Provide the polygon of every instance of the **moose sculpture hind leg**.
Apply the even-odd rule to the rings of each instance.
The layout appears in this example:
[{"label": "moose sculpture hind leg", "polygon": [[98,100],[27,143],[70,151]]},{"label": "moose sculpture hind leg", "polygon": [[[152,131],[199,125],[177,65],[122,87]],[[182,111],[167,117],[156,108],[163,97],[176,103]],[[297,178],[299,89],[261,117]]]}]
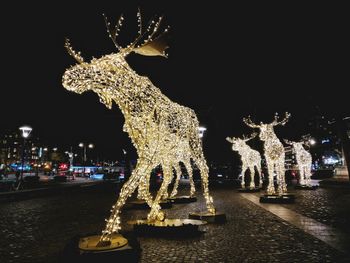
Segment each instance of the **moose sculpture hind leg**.
[{"label": "moose sculpture hind leg", "polygon": [[176,196],[178,191],[179,182],[181,177],[181,168],[179,163],[176,163],[174,167],[176,172],[176,176],[175,181],[172,192],[171,193],[170,197],[172,198]]},{"label": "moose sculpture hind leg", "polygon": [[194,197],[195,193],[196,189],[195,191],[195,186],[193,178],[193,171],[192,167],[191,162],[190,160],[186,161],[185,160],[184,164],[189,177],[190,187],[190,197]]}]

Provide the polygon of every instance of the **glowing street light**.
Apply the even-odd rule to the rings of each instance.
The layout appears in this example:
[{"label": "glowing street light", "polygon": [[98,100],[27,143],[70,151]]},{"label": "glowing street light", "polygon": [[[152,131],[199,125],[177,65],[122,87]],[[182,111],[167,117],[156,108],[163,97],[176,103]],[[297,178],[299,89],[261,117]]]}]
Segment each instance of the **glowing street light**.
[{"label": "glowing street light", "polygon": [[22,136],[24,139],[28,138],[32,130],[32,128],[28,126],[23,126],[18,129],[21,130],[22,134]]},{"label": "glowing street light", "polygon": [[205,127],[201,126],[198,128],[199,133],[199,137],[202,139],[204,137],[204,133],[207,129]]},{"label": "glowing street light", "polygon": [[78,146],[81,148],[83,148],[83,163],[84,161],[83,168],[83,176],[85,176],[85,169],[87,158],[86,153],[86,149],[87,147],[91,149],[95,148],[93,147],[95,146],[91,143],[88,144],[80,142]]},{"label": "glowing street light", "polygon": [[310,145],[312,145],[312,146],[316,144],[316,140],[314,138],[310,138],[309,141]]},{"label": "glowing street light", "polygon": [[28,126],[23,126],[18,129],[22,132],[23,142],[22,148],[21,165],[21,171],[20,182],[18,183],[17,190],[18,190],[20,186],[23,181],[23,177],[24,163],[24,155],[25,151],[24,151],[26,140],[29,136],[32,130],[32,128]]}]

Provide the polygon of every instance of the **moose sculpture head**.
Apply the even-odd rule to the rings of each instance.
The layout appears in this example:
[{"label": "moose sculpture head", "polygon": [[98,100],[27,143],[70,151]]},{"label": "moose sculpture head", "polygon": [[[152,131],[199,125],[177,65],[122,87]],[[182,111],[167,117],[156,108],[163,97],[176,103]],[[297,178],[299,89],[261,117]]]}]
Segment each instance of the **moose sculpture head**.
[{"label": "moose sculpture head", "polygon": [[293,147],[296,152],[306,151],[305,150],[303,146],[303,145],[307,143],[306,142],[302,140],[300,141],[292,141],[285,139],[284,138],[284,142],[289,145]]},{"label": "moose sculpture head", "polygon": [[260,124],[257,124],[253,123],[250,117],[246,118],[243,119],[244,123],[250,127],[255,128],[259,128],[260,130],[259,137],[262,141],[266,141],[273,137],[275,137],[274,128],[276,126],[280,125],[284,126],[288,121],[290,116],[290,113],[286,112],[285,114],[285,118],[280,121],[278,121],[279,117],[277,113],[275,115],[274,120],[270,123],[266,123],[260,122]]},{"label": "moose sculpture head", "polygon": [[165,40],[165,35],[168,31],[169,27],[166,28],[159,34],[162,17],[159,17],[157,21],[151,20],[146,29],[143,29],[140,9],[137,14],[138,20],[138,35],[134,41],[125,47],[118,44],[117,39],[124,20],[123,15],[121,15],[115,26],[112,28],[105,15],[104,17],[108,33],[118,51],[119,52],[106,55],[98,59],[93,59],[89,62],[85,61],[80,52],[76,52],[71,45],[69,39],[66,39],[65,46],[68,52],[78,63],[66,70],[62,78],[62,85],[68,90],[80,94],[88,90],[91,90],[98,94],[101,102],[109,108],[112,108],[112,101],[109,94],[119,89],[134,86],[141,86],[145,83],[142,81],[142,77],[138,76],[130,67],[124,58],[132,52],[146,56],[162,56],[166,57],[165,50],[168,47]]},{"label": "moose sculpture head", "polygon": [[233,138],[227,137],[226,140],[231,143],[232,143],[232,150],[235,151],[239,151],[247,146],[246,142],[256,137],[257,133],[253,133],[249,136],[247,136],[243,135],[243,138],[235,137],[231,137]]}]

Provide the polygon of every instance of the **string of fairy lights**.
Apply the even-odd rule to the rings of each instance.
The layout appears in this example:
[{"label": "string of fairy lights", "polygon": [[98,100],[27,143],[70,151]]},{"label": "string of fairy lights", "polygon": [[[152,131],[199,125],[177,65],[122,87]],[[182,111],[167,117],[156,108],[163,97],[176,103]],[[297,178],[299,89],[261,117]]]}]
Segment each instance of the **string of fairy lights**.
[{"label": "string of fairy lights", "polygon": [[[100,101],[110,110],[114,101],[117,105],[126,119],[122,130],[128,133],[131,140],[136,149],[138,156],[137,165],[128,180],[123,186],[116,204],[112,207],[110,217],[106,221],[106,225],[100,240],[101,244],[109,241],[112,233],[118,233],[121,228],[120,212],[127,199],[139,186],[139,196],[147,202],[151,209],[148,215],[148,221],[164,220],[165,215],[161,210],[159,203],[167,191],[173,176],[172,168],[177,166],[179,162],[184,163],[188,172],[192,175],[191,158],[201,171],[203,194],[205,198],[208,213],[215,214],[213,200],[209,193],[208,184],[208,168],[202,151],[202,147],[198,132],[199,123],[193,110],[173,102],[167,97],[146,77],[138,75],[128,64],[125,57],[132,52],[148,56],[166,56],[165,51],[167,47],[165,40],[165,34],[168,28],[159,34],[162,16],[156,21],[152,20],[144,31],[142,27],[141,14],[138,10],[137,16],[139,28],[137,39],[123,49],[117,42],[117,38],[124,19],[122,15],[114,28],[112,27],[105,16],[105,20],[108,33],[119,52],[106,55],[98,59],[93,59],[89,62],[85,62],[79,52],[75,52],[67,39],[65,46],[70,54],[79,62],[65,71],[62,80],[63,87],[68,90],[80,94],[86,91],[90,90],[98,94]],[[163,182],[154,199],[149,191],[150,175],[152,170],[160,164],[163,170]],[[195,190],[191,182],[191,196]]]}]

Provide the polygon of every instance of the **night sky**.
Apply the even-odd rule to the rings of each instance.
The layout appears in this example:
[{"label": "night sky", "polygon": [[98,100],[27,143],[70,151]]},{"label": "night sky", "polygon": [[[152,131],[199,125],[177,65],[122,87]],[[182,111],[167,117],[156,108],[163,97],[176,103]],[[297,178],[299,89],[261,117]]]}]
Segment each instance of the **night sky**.
[{"label": "night sky", "polygon": [[76,63],[64,49],[64,38],[69,37],[74,48],[80,51],[86,60],[117,51],[107,35],[102,16],[103,12],[112,20],[116,20],[122,12],[126,17],[121,33],[120,43],[127,44],[137,35],[136,18],[137,7],[141,7],[144,23],[156,14],[165,16],[164,23],[171,26],[169,40],[168,59],[157,57],[145,57],[133,54],[128,57],[129,64],[141,75],[145,75],[172,100],[195,110],[201,124],[208,128],[204,141],[205,154],[210,161],[229,161],[234,156],[225,138],[252,132],[242,123],[242,117],[249,115],[255,116],[256,121],[271,121],[275,112],[289,111],[292,115],[290,122],[284,127],[276,129],[278,136],[296,139],[307,132],[307,120],[317,112],[332,117],[338,114],[349,114],[349,96],[343,90],[349,88],[348,77],[348,21],[341,6],[318,5],[305,6],[253,4],[233,5],[227,1],[173,1],[162,1],[160,5],[154,1],[118,1],[73,4],[60,1],[38,4],[33,1],[23,4],[13,3],[2,9],[1,22],[1,53],[2,62],[0,111],[2,115],[0,133],[16,129],[24,123],[33,126],[33,136],[38,136],[53,146],[68,149],[82,141],[94,143],[101,158],[121,159],[123,148],[134,154],[128,135],[122,132],[123,117],[116,105],[110,110],[100,103],[97,95],[91,92],[80,95],[68,92],[62,87],[61,78],[66,68]]}]

